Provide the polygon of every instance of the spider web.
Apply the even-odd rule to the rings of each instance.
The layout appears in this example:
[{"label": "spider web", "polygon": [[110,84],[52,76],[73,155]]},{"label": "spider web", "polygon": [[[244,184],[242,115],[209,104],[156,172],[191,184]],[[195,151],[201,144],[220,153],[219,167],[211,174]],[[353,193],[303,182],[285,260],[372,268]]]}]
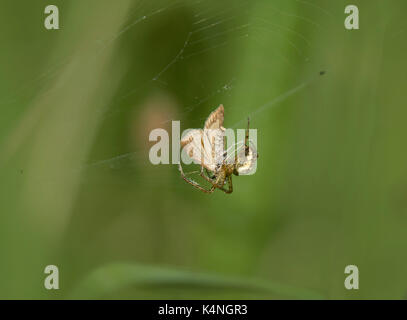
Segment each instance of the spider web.
[{"label": "spider web", "polygon": [[[213,53],[222,54],[222,48],[228,46],[233,42],[245,45],[249,39],[255,42],[260,42],[264,34],[273,33],[285,40],[295,54],[305,61],[311,59],[299,49],[296,42],[305,42],[307,46],[311,46],[311,40],[305,35],[289,27],[284,26],[261,17],[254,17],[250,23],[244,12],[251,7],[252,2],[244,0],[225,5],[215,2],[202,0],[187,4],[197,10],[189,27],[185,32],[185,38],[176,54],[167,61],[150,79],[146,79],[145,83],[138,87],[132,88],[117,98],[116,103],[125,100],[141,91],[150,84],[165,88],[168,84],[165,76],[171,69],[182,68],[189,60],[202,55]],[[203,84],[202,95],[194,97],[187,102],[177,114],[178,118],[169,118],[161,123],[165,124],[174,120],[184,118],[203,106],[210,105],[212,109],[222,102],[225,97],[233,95],[234,91],[239,89],[239,79],[237,75],[221,78],[217,87],[208,88]],[[277,95],[272,97],[262,105],[247,106],[248,113],[241,119],[229,127],[236,128],[247,121],[247,116],[254,119],[260,114],[279,104],[291,96],[304,89],[318,78],[317,74],[319,70],[315,70],[315,74],[311,74],[308,78],[299,83],[293,83],[291,87]],[[159,14],[171,14],[171,11],[184,7],[186,3],[177,1],[168,6],[153,9],[148,13],[138,17],[136,12],[134,18],[117,34],[112,37],[107,43],[116,41],[141,23],[147,23]],[[140,158],[139,151],[133,151],[123,154],[89,163],[89,166],[111,165],[116,162],[135,161]],[[322,26],[316,23],[312,18],[285,11],[277,6],[269,6],[275,15],[290,17],[302,21],[319,30]],[[332,16],[328,10],[311,2],[296,0],[294,2],[300,3],[305,7],[313,8],[329,18]],[[283,53],[276,52],[282,63],[290,64],[292,58]],[[111,109],[106,116],[107,118],[117,113],[123,112],[123,108],[116,108],[114,101]],[[282,30],[289,31],[295,36],[296,40],[288,39],[278,33]],[[135,12],[143,10],[145,2],[141,1]],[[195,122],[198,126],[206,120],[206,115]],[[201,48],[197,48],[198,44],[202,44]]]},{"label": "spider web", "polygon": [[[389,7],[382,3],[363,8],[362,31],[348,32],[343,25],[344,2],[316,0],[135,0],[120,29],[91,40],[88,46],[74,48],[87,56],[95,56],[113,48],[111,58],[118,71],[120,81],[111,100],[101,102],[97,119],[103,119],[83,158],[62,162],[69,152],[53,157],[67,141],[58,140],[71,126],[64,127],[50,146],[33,136],[34,147],[22,141],[21,154],[17,154],[3,172],[5,225],[5,247],[15,243],[17,249],[41,248],[31,251],[49,259],[49,252],[64,263],[69,278],[75,280],[95,264],[124,259],[161,265],[165,264],[194,269],[259,275],[266,280],[277,273],[279,282],[317,288],[331,296],[343,296],[343,288],[328,280],[329,270],[337,270],[336,263],[363,252],[360,262],[385,261],[388,255],[368,255],[379,247],[385,248],[379,236],[401,223],[396,219],[405,207],[405,172],[402,153],[403,119],[400,112],[404,99],[399,89],[404,79],[402,57],[407,27],[401,10],[394,9],[400,16],[388,15],[389,23],[376,17]],[[230,198],[219,192],[209,198],[182,181],[176,165],[152,165],[149,161],[148,133],[151,128],[170,128],[172,120],[181,120],[181,131],[187,128],[202,128],[206,118],[221,102],[225,107],[225,128],[245,128],[249,116],[251,128],[258,128],[259,170],[253,177],[233,179],[234,193]],[[4,119],[19,106],[37,106],[31,101],[52,93],[50,84],[60,77],[78,55],[69,51],[56,57],[52,64],[34,77],[0,98],[0,104],[7,107]],[[322,270],[328,284],[321,283],[321,277],[305,277],[303,270]],[[403,231],[400,227],[388,244],[401,243]],[[20,225],[28,229],[26,241],[12,228]],[[298,274],[289,267],[299,261],[304,261],[304,268]],[[5,251],[11,269],[21,264]],[[386,210],[394,223],[381,228]],[[46,121],[64,124],[66,119],[47,117]],[[61,246],[49,234],[64,235]],[[332,253],[325,259],[314,259],[327,250]],[[71,145],[67,150],[76,151],[83,146]],[[287,249],[297,248],[287,259]],[[204,180],[194,176],[193,180],[205,185]],[[309,248],[313,249],[305,260],[303,255]],[[52,166],[50,162],[61,159],[61,163]],[[352,72],[360,73],[348,82]],[[0,167],[4,155],[1,148]],[[344,243],[344,234],[351,237]]]},{"label": "spider web", "polygon": [[[152,1],[141,0],[136,2],[119,32],[109,35],[104,39],[94,39],[100,44],[95,54],[118,42],[125,51],[127,43],[134,41],[142,43],[142,35],[165,19],[170,20],[175,17],[185,17],[184,25],[176,31],[178,44],[171,43],[175,50],[163,48],[167,54],[163,61],[154,64],[149,78],[137,78],[136,83],[127,80],[135,79],[129,76],[107,109],[103,114],[104,123],[102,130],[122,116],[129,114],[129,110],[146,97],[145,92],[155,90],[172,91],[175,73],[187,69],[201,60],[218,65],[216,60],[222,61],[225,55],[230,55],[232,47],[244,50],[250,45],[255,45],[260,50],[269,37],[279,39],[286,44],[289,50],[283,51],[277,47],[273,58],[288,68],[295,68],[297,59],[306,63],[311,59],[300,47],[305,43],[306,48],[312,46],[312,40],[307,35],[291,27],[270,19],[270,14],[265,16],[253,15],[251,10],[256,6],[256,1],[245,0],[220,2],[207,0],[187,1]],[[201,127],[209,112],[224,101],[232,100],[240,92],[247,90],[245,82],[237,71],[228,70],[224,73],[218,73],[209,78],[205,76],[201,81],[199,92],[192,94],[186,93],[182,97],[175,114],[162,120],[159,124],[163,126],[167,125],[173,120],[186,120],[188,127]],[[259,116],[307,87],[318,79],[318,70],[314,70],[305,79],[288,83],[286,89],[280,92],[264,95],[264,103],[254,105],[243,101],[241,106],[228,107],[226,117],[231,116],[234,109],[244,109],[246,114],[234,115],[236,120],[225,125],[235,128],[245,124],[249,115],[254,125]],[[107,170],[114,171],[148,165],[148,150],[134,146],[125,146],[121,152],[109,154],[93,152],[80,168],[72,169],[86,172],[94,170]],[[271,2],[267,7],[272,13],[271,17],[286,18],[305,24],[310,29],[323,32],[324,27],[314,21],[313,14],[325,15],[327,23],[332,16],[328,9],[318,5],[313,1],[292,0],[287,2],[298,4],[305,11],[293,12],[289,6],[284,6],[282,2]],[[26,83],[14,93],[14,97],[32,91],[34,86],[40,89],[57,76],[70,61],[71,55],[67,56],[33,80]],[[164,171],[169,177],[174,175],[167,170],[157,170],[162,181]],[[148,48],[148,38],[146,51],[157,49]]]}]

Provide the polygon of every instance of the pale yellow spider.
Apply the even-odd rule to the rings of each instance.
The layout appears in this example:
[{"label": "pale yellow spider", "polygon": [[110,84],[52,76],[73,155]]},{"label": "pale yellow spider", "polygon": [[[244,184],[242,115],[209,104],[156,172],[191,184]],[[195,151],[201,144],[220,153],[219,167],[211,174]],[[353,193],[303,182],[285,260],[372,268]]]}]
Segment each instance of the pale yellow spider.
[{"label": "pale yellow spider", "polygon": [[[225,147],[225,141],[224,136],[225,128],[223,127],[224,117],[224,108],[221,104],[217,109],[210,114],[205,123],[203,130],[199,129],[191,130],[181,141],[181,147],[185,150],[189,157],[201,165],[200,176],[209,182],[212,185],[208,190],[196,182],[186,177],[186,175],[183,171],[181,164],[179,164],[179,169],[184,180],[196,188],[206,193],[211,193],[217,188],[229,194],[233,192],[232,178],[232,174],[236,175],[249,173],[255,165],[258,157],[255,147],[249,142],[249,118],[248,121],[248,126],[246,130],[244,143],[235,149],[234,155],[234,161],[229,161]],[[228,182],[228,189],[224,188]]]}]

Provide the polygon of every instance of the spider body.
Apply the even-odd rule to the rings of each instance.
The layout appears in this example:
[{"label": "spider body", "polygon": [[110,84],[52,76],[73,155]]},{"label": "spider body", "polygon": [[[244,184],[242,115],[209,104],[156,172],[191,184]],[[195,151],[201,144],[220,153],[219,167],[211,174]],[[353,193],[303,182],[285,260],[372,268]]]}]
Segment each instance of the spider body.
[{"label": "spider body", "polygon": [[249,143],[249,121],[246,131],[244,144],[237,144],[232,147],[237,147],[232,156],[228,156],[228,150],[225,149],[225,136],[224,138],[225,128],[223,127],[224,115],[224,108],[221,104],[216,110],[211,113],[205,123],[204,129],[192,130],[181,141],[181,147],[185,150],[189,157],[201,165],[200,176],[209,182],[212,185],[208,190],[196,182],[186,176],[197,171],[184,174],[181,164],[179,164],[179,169],[184,180],[196,188],[206,193],[212,193],[215,189],[219,189],[229,194],[233,192],[232,175],[248,174],[253,168],[256,163],[258,156],[254,146]]}]

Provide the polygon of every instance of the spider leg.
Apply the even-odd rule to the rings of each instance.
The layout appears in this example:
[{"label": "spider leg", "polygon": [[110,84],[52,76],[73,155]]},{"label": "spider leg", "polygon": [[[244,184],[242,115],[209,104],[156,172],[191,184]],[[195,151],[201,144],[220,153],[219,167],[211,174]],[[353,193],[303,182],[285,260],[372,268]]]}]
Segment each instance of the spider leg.
[{"label": "spider leg", "polygon": [[200,171],[196,170],[195,171],[191,171],[183,174],[185,175],[185,176],[193,174],[197,174],[198,173],[199,175]]},{"label": "spider leg", "polygon": [[200,173],[201,177],[202,177],[213,185],[214,185],[215,181],[214,180],[215,176],[212,177],[214,178],[207,177],[209,176],[208,171],[205,167],[205,169],[208,175],[208,176],[205,175],[203,169],[204,171],[204,167],[202,166],[201,165],[201,169]]},{"label": "spider leg", "polygon": [[245,135],[245,156],[247,157],[249,153],[249,143],[248,145],[249,137],[249,128],[250,120],[248,117],[248,123]]},{"label": "spider leg", "polygon": [[228,189],[227,189],[224,187],[218,188],[228,194],[232,193],[233,191],[232,176],[228,176]]},{"label": "spider leg", "polygon": [[230,176],[227,177],[228,181],[228,187],[230,188],[226,189],[224,186],[225,178],[221,179],[223,178],[220,176],[215,180],[216,179],[212,179],[204,175],[203,170],[203,166],[201,169],[201,176],[205,179],[212,184],[213,188],[218,188],[228,194],[232,193],[233,192],[232,177]]},{"label": "spider leg", "polygon": [[212,184],[212,186],[209,190],[204,188],[197,183],[186,177],[186,176],[183,171],[181,164],[179,164],[179,170],[181,174],[181,176],[185,181],[193,186],[198,189],[206,193],[212,193],[215,189],[215,185]]},{"label": "spider leg", "polygon": [[224,186],[224,183],[225,179],[221,180],[223,179],[221,177],[217,177],[219,178],[215,180],[208,177],[204,175],[203,170],[203,165],[201,168],[201,176],[213,185],[213,187],[218,188],[228,194],[232,193],[233,191],[232,177],[230,176],[227,177],[228,181],[228,188],[227,190]]},{"label": "spider leg", "polygon": [[[213,173],[211,176],[209,169],[208,171],[205,167],[205,171],[208,177],[212,179],[212,180],[215,179],[215,175]],[[202,170],[201,171],[202,173]]]}]

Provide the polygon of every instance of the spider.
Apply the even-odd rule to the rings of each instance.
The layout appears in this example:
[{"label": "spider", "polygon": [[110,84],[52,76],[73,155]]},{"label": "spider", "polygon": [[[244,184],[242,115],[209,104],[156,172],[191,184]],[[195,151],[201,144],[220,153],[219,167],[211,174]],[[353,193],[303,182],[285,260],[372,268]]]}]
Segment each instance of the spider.
[{"label": "spider", "polygon": [[[225,149],[225,138],[224,134],[226,129],[223,127],[224,115],[224,108],[222,104],[211,113],[205,122],[204,129],[195,129],[190,131],[181,141],[181,147],[185,150],[189,157],[201,165],[201,171],[195,171],[185,174],[180,163],[179,168],[182,178],[188,183],[205,193],[212,193],[217,188],[228,194],[233,193],[232,175],[248,174],[252,171],[257,161],[258,155],[253,145],[249,140],[249,118],[247,128],[245,134],[244,144],[238,143],[230,148],[236,148],[231,156],[228,157],[228,150]],[[199,172],[202,177],[212,185],[208,190],[191,179],[189,179],[186,175]],[[228,183],[228,188],[224,187]]]}]

